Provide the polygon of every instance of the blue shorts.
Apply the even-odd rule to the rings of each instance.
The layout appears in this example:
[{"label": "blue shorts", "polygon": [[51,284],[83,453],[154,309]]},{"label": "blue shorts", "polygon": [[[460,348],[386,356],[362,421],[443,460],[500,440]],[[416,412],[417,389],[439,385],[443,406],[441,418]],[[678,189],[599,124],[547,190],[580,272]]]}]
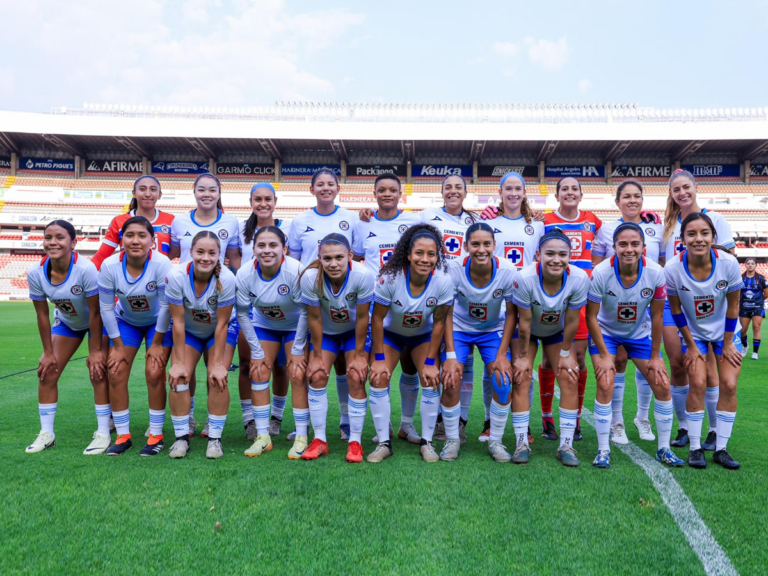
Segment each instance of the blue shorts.
[{"label": "blue shorts", "polygon": [[239,338],[240,326],[236,316],[234,316],[230,321],[228,325],[227,337],[226,344],[234,348],[237,346],[238,338]]},{"label": "blue shorts", "polygon": [[285,344],[295,341],[296,331],[283,331],[267,329],[254,326],[254,330],[259,340],[278,342],[281,344],[276,361],[276,366],[284,366],[287,364],[287,360],[285,352]]},{"label": "blue shorts", "polygon": [[[708,351],[708,346],[709,342],[697,340],[694,340],[698,349],[702,355],[706,355]],[[715,355],[722,355],[722,350],[724,341],[722,340],[717,342],[711,342]],[[740,338],[740,334],[738,330],[734,333],[733,342],[739,352],[743,350]],[[681,343],[683,355],[687,350],[687,346],[681,337]]]},{"label": "blue shorts", "polygon": [[[322,349],[334,353],[337,357],[341,351],[347,352],[355,350],[356,344],[356,338],[355,331],[351,330],[341,334],[334,335],[324,334],[322,342]],[[372,345],[370,329],[369,327],[365,343],[365,351],[370,352]],[[314,349],[310,342],[310,350]]]},{"label": "blue shorts", "polygon": [[765,308],[755,308],[753,309],[740,309],[739,316],[741,318],[753,318],[756,316],[764,318],[765,316]]},{"label": "blue shorts", "polygon": [[90,339],[90,334],[89,329],[84,330],[80,331],[76,331],[71,329],[58,318],[56,318],[53,324],[51,331],[52,335],[64,336],[66,337],[83,339],[86,335],[86,333]]},{"label": "blue shorts", "polygon": [[673,320],[672,315],[671,308],[668,300],[664,302],[663,319],[663,326],[672,326],[677,327]]},{"label": "blue shorts", "polygon": [[419,346],[426,342],[430,342],[431,338],[431,332],[419,335],[409,336],[400,335],[390,331],[384,330],[383,344],[387,345],[401,353],[406,348],[412,351]]},{"label": "blue shorts", "polygon": [[[623,346],[626,351],[629,358],[636,359],[650,360],[652,348],[652,339],[649,337],[645,339],[630,339],[618,338],[603,334],[603,339],[610,354],[616,355],[618,347]],[[598,355],[599,352],[590,336],[589,343],[589,351],[590,355]]]},{"label": "blue shorts", "polygon": [[[152,344],[155,334],[156,325],[142,326],[135,326],[128,323],[121,318],[117,318],[118,329],[124,346],[129,347],[140,348],[143,341],[146,340],[146,347]],[[162,347],[173,347],[172,328],[172,324],[163,337]],[[111,339],[108,346],[114,346]],[[102,334],[107,335],[106,329]]]},{"label": "blue shorts", "polygon": [[[460,332],[453,333],[455,351],[457,356],[456,360],[462,365],[466,364],[467,358],[471,355],[472,345],[477,346],[485,365],[495,361],[500,347],[501,341],[502,331],[494,331],[490,332],[478,332],[474,333]],[[508,350],[506,355],[507,359],[511,361],[511,352]],[[445,362],[445,354],[443,350],[441,354],[441,360]]]},{"label": "blue shorts", "polygon": [[[530,343],[538,346],[540,343],[544,346],[561,343],[563,342],[563,331],[558,333],[550,336],[541,337],[531,334],[530,339]],[[512,337],[513,340],[518,339],[518,330],[516,329]]]}]

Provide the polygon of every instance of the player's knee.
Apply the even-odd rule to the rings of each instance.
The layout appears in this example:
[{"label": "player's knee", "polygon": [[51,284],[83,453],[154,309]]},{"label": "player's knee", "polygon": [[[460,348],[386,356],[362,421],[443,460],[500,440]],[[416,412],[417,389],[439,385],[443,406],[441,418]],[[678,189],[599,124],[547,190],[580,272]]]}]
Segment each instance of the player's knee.
[{"label": "player's knee", "polygon": [[326,388],[328,381],[327,375],[315,373],[310,380],[310,386],[315,389],[322,388]]}]

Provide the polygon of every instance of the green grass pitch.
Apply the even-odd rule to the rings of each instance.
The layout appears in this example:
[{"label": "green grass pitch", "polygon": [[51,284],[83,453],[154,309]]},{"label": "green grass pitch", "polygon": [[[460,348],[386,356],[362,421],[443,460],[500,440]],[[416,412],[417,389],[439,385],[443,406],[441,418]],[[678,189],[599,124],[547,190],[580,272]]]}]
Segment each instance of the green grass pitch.
[{"label": "green grass pitch", "polygon": [[[155,458],[139,458],[137,447],[121,458],[87,457],[81,454],[95,428],[93,398],[83,360],[71,363],[61,377],[56,448],[30,456],[23,452],[38,432],[36,373],[32,372],[0,380],[0,499],[3,536],[0,540],[0,574],[165,573],[409,573],[581,573],[702,574],[705,570],[644,471],[616,449],[611,470],[596,470],[590,464],[597,446],[594,430],[584,424],[584,440],[577,445],[583,466],[567,470],[555,460],[556,443],[541,440],[537,399],[530,416],[536,439],[530,464],[520,467],[492,462],[484,445],[476,441],[483,421],[479,360],[476,364],[476,391],[469,420],[467,442],[457,462],[422,463],[416,447],[394,439],[395,456],[379,465],[345,463],[345,445],[331,432],[329,456],[312,463],[286,459],[291,443],[284,438],[293,425],[290,409],[272,451],[254,460],[242,456],[247,445],[235,392],[223,438],[225,457],[217,462],[204,459],[205,442],[196,435],[188,458],[171,462],[166,452]],[[768,564],[766,490],[768,486],[766,360],[746,360],[740,383],[738,418],[729,448],[743,468],[733,473],[712,465],[704,472],[685,468],[672,472],[740,574],[766,573]],[[41,351],[31,303],[4,303],[0,305],[0,376],[35,367]],[[143,383],[143,360],[137,360],[130,385],[132,432],[140,448],[148,421],[146,390]],[[630,439],[651,455],[656,443],[641,442],[632,424],[635,406],[634,370],[628,370],[625,414]],[[338,411],[334,390],[330,390],[329,430],[336,430]],[[392,391],[393,422],[399,417],[399,392],[394,375]],[[368,416],[363,447],[372,451],[373,424]],[[205,392],[197,400],[197,422],[205,419]],[[591,408],[594,397],[594,381],[588,385],[586,407]],[[169,440],[173,434],[168,416],[165,431]],[[505,441],[513,444],[510,421]]]}]

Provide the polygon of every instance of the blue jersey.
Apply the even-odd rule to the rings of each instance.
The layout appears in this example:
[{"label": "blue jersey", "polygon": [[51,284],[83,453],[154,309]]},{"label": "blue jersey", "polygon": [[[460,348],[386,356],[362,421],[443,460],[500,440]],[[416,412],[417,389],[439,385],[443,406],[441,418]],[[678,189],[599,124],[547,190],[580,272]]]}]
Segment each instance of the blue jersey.
[{"label": "blue jersey", "polygon": [[768,286],[768,280],[760,274],[756,273],[751,279],[747,274],[742,275],[742,280],[744,284],[740,297],[740,308],[743,310],[761,310],[764,306],[764,301],[763,292]]}]

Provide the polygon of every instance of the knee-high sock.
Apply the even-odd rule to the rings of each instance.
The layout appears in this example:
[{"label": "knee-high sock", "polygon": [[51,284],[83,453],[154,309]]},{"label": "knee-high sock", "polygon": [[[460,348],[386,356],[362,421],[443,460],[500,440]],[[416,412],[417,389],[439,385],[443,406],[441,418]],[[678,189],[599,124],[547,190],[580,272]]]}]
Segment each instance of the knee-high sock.
[{"label": "knee-high sock", "polygon": [[441,404],[442,408],[443,420],[445,427],[446,438],[450,440],[459,440],[459,422],[461,415],[461,408],[460,404],[452,407]]},{"label": "knee-high sock", "polygon": [[727,448],[727,444],[732,432],[736,416],[736,412],[730,412],[718,410],[717,413],[717,431],[716,450],[723,450]]},{"label": "knee-high sock", "polygon": [[149,409],[150,434],[157,436],[163,436],[163,430],[166,414],[166,410],[157,410]]},{"label": "knee-high sock", "polygon": [[[109,420],[112,413],[110,403],[103,405],[95,404],[95,409],[97,420],[97,431],[101,433],[109,435],[110,433]],[[56,406],[54,403],[53,413],[55,414]],[[52,426],[52,422],[50,432],[53,433]],[[165,414],[165,411],[163,411],[163,418]],[[160,434],[162,434],[162,426],[161,430]]]},{"label": "knee-high sock", "polygon": [[315,438],[323,441],[327,441],[326,434],[326,426],[328,407],[327,388],[315,389],[309,385],[308,393],[310,418]]},{"label": "knee-high sock", "polygon": [[656,400],[654,404],[654,417],[656,422],[656,426],[658,439],[658,449],[669,448],[673,421],[673,405],[672,400],[668,400],[664,401]]},{"label": "knee-high sock", "polygon": [[265,405],[252,406],[252,418],[255,422],[257,433],[261,435],[269,433],[270,407],[271,408],[270,404]]},{"label": "knee-high sock", "polygon": [[112,412],[112,416],[115,423],[116,431],[118,435],[130,434],[130,418],[129,409],[127,409],[122,411]]},{"label": "knee-high sock", "polygon": [[692,412],[688,411],[686,413],[688,425],[688,434],[690,442],[690,450],[696,450],[701,448],[701,440],[702,426],[704,418],[704,410]]},{"label": "knee-high sock", "polygon": [[679,386],[671,385],[671,391],[673,404],[676,417],[677,417],[680,429],[688,430],[687,410],[686,409],[687,396],[689,391],[689,386]]},{"label": "knee-high sock", "polygon": [[[48,404],[39,404],[39,414],[41,425],[41,431],[45,431],[54,434],[54,422],[57,409],[57,403],[52,403]],[[107,433],[109,433],[109,429],[107,425]]]},{"label": "knee-high sock", "polygon": [[709,424],[709,431],[715,431],[717,426],[717,406],[719,399],[719,386],[715,387],[707,388],[705,392],[705,407]]},{"label": "knee-high sock", "polygon": [[271,409],[272,415],[279,420],[282,420],[286,403],[287,396],[279,396],[273,394],[272,398]]},{"label": "knee-high sock", "polygon": [[595,427],[598,439],[598,450],[610,450],[609,442],[612,417],[612,407],[611,403],[603,404],[595,400],[594,407],[594,413]]},{"label": "knee-high sock", "polygon": [[528,440],[527,435],[527,431],[529,427],[530,411],[523,412],[513,412],[512,415],[513,427],[515,435],[516,447],[522,443],[527,444]]},{"label": "knee-high sock", "polygon": [[511,404],[501,405],[496,400],[492,400],[490,414],[490,441],[501,441],[503,437],[504,432],[510,411]]},{"label": "knee-high sock", "polygon": [[474,355],[469,355],[466,361],[462,375],[462,382],[460,392],[460,402],[461,406],[460,411],[460,417],[466,422],[468,418],[468,413],[471,403],[473,393],[474,375]]},{"label": "knee-high sock", "polygon": [[348,399],[350,431],[349,442],[356,442],[361,443],[361,438],[367,411],[367,398],[360,399],[356,399],[349,396]]},{"label": "knee-high sock", "polygon": [[551,423],[554,427],[554,421],[552,411],[552,405],[554,396],[555,380],[555,374],[553,370],[541,368],[541,364],[538,369],[539,377],[539,384],[541,404],[541,413],[543,422],[545,427],[547,422]]},{"label": "knee-high sock", "polygon": [[244,425],[247,425],[250,421],[254,419],[253,412],[253,407],[251,399],[246,400],[240,399],[241,411]]},{"label": "knee-high sock", "polygon": [[420,409],[422,424],[422,438],[431,443],[437,418],[438,409],[440,405],[440,391],[424,388],[422,388],[421,395]]},{"label": "knee-high sock", "polygon": [[560,426],[560,447],[567,445],[572,446],[573,438],[576,427],[577,418],[579,410],[559,408]]},{"label": "knee-high sock", "polygon": [[578,385],[578,405],[577,430],[580,430],[580,419],[584,401],[586,385],[588,375],[588,371],[584,370],[579,372]]},{"label": "knee-high sock", "polygon": [[294,408],[293,411],[295,425],[296,435],[299,436],[308,436],[308,426],[310,418],[309,413],[309,409]]},{"label": "knee-high sock", "polygon": [[625,372],[615,373],[614,384],[614,390],[611,404],[612,408],[612,424],[623,423],[623,407],[625,387]]},{"label": "knee-high sock", "polygon": [[653,397],[653,392],[647,380],[637,368],[635,370],[635,379],[637,391],[637,411],[636,416],[639,420],[648,419],[650,404]]},{"label": "knee-high sock", "polygon": [[340,414],[340,425],[349,424],[348,403],[349,393],[349,389],[346,375],[337,375],[336,378],[337,395],[339,404]]},{"label": "knee-high sock", "polygon": [[485,413],[485,419],[486,421],[490,420],[491,408],[493,397],[492,382],[486,366],[484,368],[482,378],[483,398]]},{"label": "knee-high sock", "polygon": [[389,433],[389,429],[391,414],[391,408],[390,395],[387,388],[378,388],[370,387],[369,396],[369,404],[379,443],[383,443],[390,440]]},{"label": "knee-high sock", "polygon": [[761,342],[761,340],[759,339],[753,339],[753,353],[757,354],[758,353]]},{"label": "knee-high sock", "polygon": [[209,439],[220,439],[222,435],[227,416],[226,414],[222,415],[215,415],[210,412],[208,416],[209,428]]},{"label": "knee-high sock", "polygon": [[401,423],[412,423],[419,395],[419,379],[418,374],[412,374],[401,373],[399,385],[401,396]]}]

